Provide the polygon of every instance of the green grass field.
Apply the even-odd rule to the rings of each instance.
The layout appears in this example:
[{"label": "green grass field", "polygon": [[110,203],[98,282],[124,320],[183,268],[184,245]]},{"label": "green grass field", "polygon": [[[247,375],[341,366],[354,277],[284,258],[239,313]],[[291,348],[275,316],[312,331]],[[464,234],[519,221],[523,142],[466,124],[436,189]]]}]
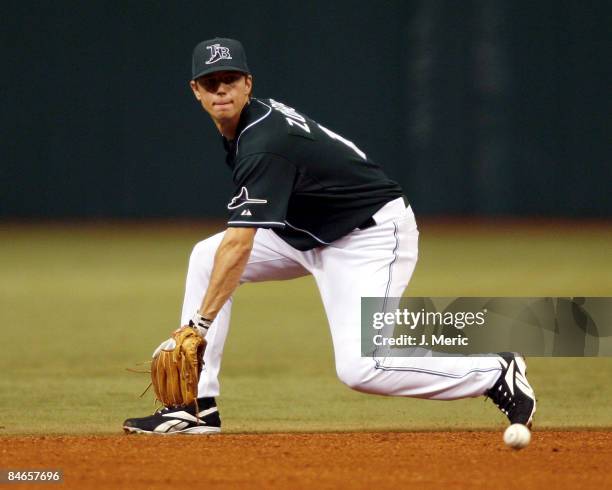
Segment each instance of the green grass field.
[{"label": "green grass field", "polygon": [[[123,418],[149,414],[154,408],[151,394],[137,397],[148,383],[148,376],[125,371],[150,357],[151,350],[177,326],[188,256],[194,243],[215,230],[203,225],[121,225],[0,225],[0,317],[2,354],[0,358],[0,435],[56,433],[119,433]],[[505,420],[490,402],[479,399],[443,402],[370,396],[353,392],[336,380],[328,328],[316,288],[310,277],[299,280],[242,286],[236,295],[232,328],[227,342],[222,373],[223,392],[219,402],[226,432],[451,429],[505,427]],[[418,296],[612,296],[612,226],[528,226],[488,227],[482,224],[433,224],[422,226],[421,259],[407,294]],[[539,397],[537,427],[612,427],[612,359],[537,359],[529,360],[530,377]]]}]

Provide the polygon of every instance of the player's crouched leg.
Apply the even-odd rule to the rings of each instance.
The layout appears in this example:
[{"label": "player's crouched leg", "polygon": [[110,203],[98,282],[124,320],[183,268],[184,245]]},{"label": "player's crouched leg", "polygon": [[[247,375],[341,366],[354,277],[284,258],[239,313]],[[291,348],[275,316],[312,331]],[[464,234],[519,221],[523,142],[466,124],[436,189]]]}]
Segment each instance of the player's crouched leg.
[{"label": "player's crouched leg", "polygon": [[374,359],[370,358],[358,358],[336,360],[336,369],[337,375],[340,381],[351,389],[365,393],[380,394],[390,394],[387,387],[381,377],[383,373],[377,371]]},{"label": "player's crouched leg", "polygon": [[[482,395],[486,388],[480,389],[478,393],[464,390],[464,378],[444,375],[432,372],[427,362],[411,362],[410,358],[402,359],[398,358],[403,362],[393,362],[397,359],[350,356],[341,360],[336,359],[336,369],[339,379],[351,389],[365,393],[384,395],[426,398],[452,399]],[[490,376],[497,377],[499,373],[498,369]],[[490,386],[491,382],[486,382],[486,386]],[[467,381],[473,379],[468,376]],[[474,373],[476,377],[480,373]]]},{"label": "player's crouched leg", "polygon": [[188,274],[197,274],[204,278],[209,279],[211,275],[216,251],[222,240],[224,233],[219,233],[197,243],[193,249],[190,256]]},{"label": "player's crouched leg", "polygon": [[209,282],[213,267],[215,254],[218,247],[223,237],[223,233],[219,233],[197,243],[194,247],[190,256],[186,280],[185,296],[183,305],[182,316],[182,324],[186,324],[200,306],[202,299],[204,293],[208,287]]}]

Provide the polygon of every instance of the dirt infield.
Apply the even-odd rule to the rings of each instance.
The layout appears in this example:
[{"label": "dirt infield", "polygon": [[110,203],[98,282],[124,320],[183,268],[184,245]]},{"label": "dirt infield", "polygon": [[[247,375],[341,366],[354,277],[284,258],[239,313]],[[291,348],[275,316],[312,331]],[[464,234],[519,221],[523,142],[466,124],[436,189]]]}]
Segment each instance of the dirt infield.
[{"label": "dirt infield", "polygon": [[[612,473],[608,467],[612,457],[612,432],[595,431],[591,432],[534,432],[531,446],[521,451],[512,451],[503,446],[500,432],[343,433],[192,436],[84,436],[6,437],[1,439],[1,469],[61,469],[64,475],[64,483],[50,484],[50,488],[217,488],[243,489],[294,488],[351,488],[360,489],[440,487],[467,488],[486,487],[531,489],[547,485],[551,488],[612,488]],[[41,487],[37,485],[17,484],[14,488]]]}]

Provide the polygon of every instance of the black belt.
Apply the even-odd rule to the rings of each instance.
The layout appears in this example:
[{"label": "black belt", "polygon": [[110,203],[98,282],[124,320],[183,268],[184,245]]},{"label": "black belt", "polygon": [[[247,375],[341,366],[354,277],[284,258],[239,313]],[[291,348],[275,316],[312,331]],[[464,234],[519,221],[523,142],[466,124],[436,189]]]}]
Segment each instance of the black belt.
[{"label": "black belt", "polygon": [[[376,225],[376,223],[373,217],[371,216],[363,223],[359,226],[358,225],[358,229],[364,230],[371,227]],[[409,205],[408,200],[405,195],[401,195],[402,198],[406,207],[410,206]]]}]

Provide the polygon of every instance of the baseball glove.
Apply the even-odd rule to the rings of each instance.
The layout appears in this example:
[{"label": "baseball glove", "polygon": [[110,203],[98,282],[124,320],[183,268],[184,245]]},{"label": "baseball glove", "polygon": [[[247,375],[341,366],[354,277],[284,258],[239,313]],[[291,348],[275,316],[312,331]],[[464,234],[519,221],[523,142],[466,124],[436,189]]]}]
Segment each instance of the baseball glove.
[{"label": "baseball glove", "polygon": [[160,345],[154,353],[151,365],[151,378],[156,397],[164,406],[174,408],[194,403],[197,398],[198,383],[203,363],[203,356],[206,345],[205,340],[194,327],[185,327],[173,333],[172,337]]}]

